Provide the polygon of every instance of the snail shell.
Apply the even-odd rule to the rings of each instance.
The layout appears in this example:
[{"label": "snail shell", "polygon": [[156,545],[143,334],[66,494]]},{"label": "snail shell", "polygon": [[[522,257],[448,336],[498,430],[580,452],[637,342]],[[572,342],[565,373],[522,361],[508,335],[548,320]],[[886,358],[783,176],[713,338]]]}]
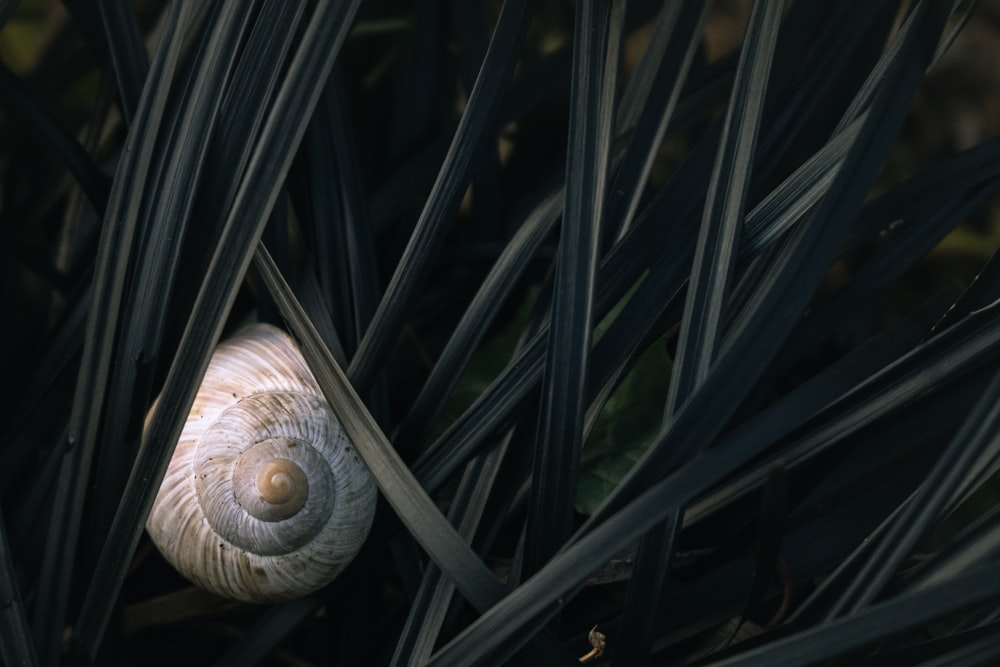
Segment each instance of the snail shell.
[{"label": "snail shell", "polygon": [[348,565],[364,543],[374,516],[377,491],[370,474],[347,438],[292,339],[271,325],[253,325],[216,348],[147,521],[147,530],[163,556],[190,581],[221,596],[249,602],[271,602],[301,597],[329,583]]}]

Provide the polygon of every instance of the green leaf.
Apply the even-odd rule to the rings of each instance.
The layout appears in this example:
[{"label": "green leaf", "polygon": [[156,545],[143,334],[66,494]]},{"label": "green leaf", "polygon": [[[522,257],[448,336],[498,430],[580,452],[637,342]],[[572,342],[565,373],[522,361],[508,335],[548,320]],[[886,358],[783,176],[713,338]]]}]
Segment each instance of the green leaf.
[{"label": "green leaf", "polygon": [[643,353],[617,390],[611,396],[603,409],[593,432],[583,451],[576,500],[576,511],[589,515],[615,487],[646,450],[661,427],[662,412],[672,367],[672,362],[663,344],[659,341]]}]

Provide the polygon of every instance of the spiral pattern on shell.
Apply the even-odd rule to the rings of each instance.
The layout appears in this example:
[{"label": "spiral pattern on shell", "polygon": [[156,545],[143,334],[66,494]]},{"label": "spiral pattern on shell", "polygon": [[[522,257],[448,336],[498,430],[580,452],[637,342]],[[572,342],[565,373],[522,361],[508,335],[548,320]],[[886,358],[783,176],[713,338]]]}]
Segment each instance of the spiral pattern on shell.
[{"label": "spiral pattern on shell", "polygon": [[348,565],[363,544],[374,517],[376,489],[370,474],[347,438],[292,339],[272,325],[253,325],[219,346],[211,360],[146,525],[158,549],[175,568],[196,585],[225,597],[252,602],[271,602],[301,597],[327,584]]}]

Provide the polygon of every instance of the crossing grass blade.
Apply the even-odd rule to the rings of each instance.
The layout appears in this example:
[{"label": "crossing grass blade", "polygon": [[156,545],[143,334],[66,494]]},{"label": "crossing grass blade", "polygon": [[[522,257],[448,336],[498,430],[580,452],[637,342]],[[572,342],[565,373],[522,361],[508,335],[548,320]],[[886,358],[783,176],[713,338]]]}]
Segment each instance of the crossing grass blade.
[{"label": "crossing grass blade", "polygon": [[[370,469],[381,491],[413,536],[471,604],[484,611],[503,597],[503,587],[448,521],[437,509],[398,456],[360,399],[345,373],[340,369],[296,300],[265,249],[260,247],[256,255],[256,266],[268,282],[279,307],[297,335],[305,357],[325,394],[335,409],[345,431]],[[558,650],[542,645],[539,650],[559,656]]]},{"label": "crossing grass blade", "polygon": [[848,612],[856,612],[866,607],[882,593],[891,577],[917,543],[939,517],[948,501],[955,497],[958,484],[969,471],[970,466],[978,462],[982,450],[989,446],[998,429],[998,394],[1000,390],[1000,374],[987,388],[948,448],[943,454],[915,497],[906,506],[869,556],[867,561],[827,615],[831,619]]},{"label": "crossing grass blade", "polygon": [[397,449],[407,451],[406,442],[422,435],[441,408],[440,397],[449,393],[458,379],[458,375],[468,362],[500,308],[515,286],[517,280],[538,248],[556,223],[561,211],[562,191],[546,197],[531,213],[490,270],[453,333],[420,392],[414,400],[409,413],[400,425],[395,438]]},{"label": "crossing grass blade", "polygon": [[942,586],[917,593],[899,596],[895,599],[828,625],[818,627],[758,649],[745,652],[738,657],[717,662],[718,665],[789,665],[820,661],[846,656],[875,642],[923,625],[952,613],[968,609],[984,602],[994,601],[1000,593],[1000,584],[988,580],[996,575],[996,566],[985,566],[971,571]]},{"label": "crossing grass blade", "polygon": [[98,0],[97,5],[101,18],[118,86],[121,106],[126,126],[131,123],[148,71],[149,64],[145,48],[134,11],[125,0]]},{"label": "crossing grass blade", "polygon": [[108,202],[110,187],[109,179],[105,176],[80,144],[56,121],[45,107],[6,66],[0,63],[0,88],[3,92],[4,104],[8,111],[17,114],[26,124],[34,126],[35,130],[60,156],[91,204],[99,215],[103,215]]},{"label": "crossing grass blade", "polygon": [[[886,76],[872,77],[848,110],[848,114],[859,113],[860,105],[872,97],[865,125],[844,161],[857,167],[841,170],[807,226],[797,230],[765,283],[761,284],[752,307],[723,344],[717,361],[703,383],[682,406],[669,428],[674,437],[669,456],[673,460],[689,455],[688,447],[701,448],[718,434],[725,421],[722,415],[735,409],[749,387],[746,380],[758,377],[788,332],[789,312],[799,313],[811,295],[847,232],[842,226],[841,209],[859,210],[868,184],[876,174],[906,111],[901,100],[912,94],[930,57],[930,51],[948,14],[944,5],[924,4],[914,9],[898,42],[898,50],[890,51],[878,71],[887,70]],[[590,526],[602,519],[619,501],[648,485],[650,480],[663,473],[662,463],[668,452],[654,446],[605,503],[605,507],[590,518]],[[701,403],[710,397],[715,408],[711,410]],[[897,96],[895,86],[907,91]]]},{"label": "crossing grass blade", "polygon": [[[74,569],[74,554],[79,534],[84,499],[94,452],[113,351],[113,332],[120,312],[126,275],[137,232],[137,216],[142,184],[151,165],[154,142],[166,105],[168,88],[160,86],[142,97],[127,152],[128,158],[120,164],[112,192],[94,280],[95,288],[87,320],[85,341],[66,443],[60,443],[62,459],[49,528],[50,537],[42,564],[38,602],[36,606],[34,631],[43,650],[41,664],[54,664],[55,638],[61,635]],[[151,76],[169,76],[179,60],[183,29],[190,17],[190,11],[178,8],[172,11],[161,48],[153,62]]]},{"label": "crossing grass blade", "polygon": [[360,389],[366,390],[372,381],[375,365],[380,362],[397,334],[409,301],[429,269],[428,262],[438,248],[448,228],[449,216],[454,214],[469,179],[472,162],[494,128],[504,87],[512,73],[528,16],[526,0],[506,0],[477,79],[447,155],[405,251],[351,363],[349,374]]},{"label": "crossing grass blade", "polygon": [[0,595],[5,602],[3,610],[0,614],[0,631],[4,638],[0,645],[0,655],[6,665],[37,665],[38,663],[27,617],[17,581],[14,577],[15,572],[11,556],[7,533],[2,516],[0,516]]},{"label": "crossing grass blade", "polygon": [[556,265],[552,319],[548,338],[539,430],[534,445],[532,484],[525,533],[523,571],[530,575],[555,552],[571,530],[579,456],[582,443],[583,401],[593,323],[594,291],[612,135],[613,100],[624,10],[623,3],[584,2],[578,7],[574,32],[574,57],[569,128],[569,147],[563,222],[560,232],[559,255]]},{"label": "crossing grass blade", "polygon": [[[732,95],[724,122],[718,154],[711,175],[690,274],[676,353],[673,360],[665,416],[668,424],[678,407],[707,376],[722,336],[725,311],[733,279],[746,198],[749,189],[753,158],[783,5],[778,2],[759,2],[754,5],[739,62]],[[660,597],[655,589],[652,594],[641,577],[632,582],[625,605],[633,621],[623,629],[623,644],[630,652],[625,660],[645,662]],[[673,541],[667,537],[676,529],[676,516],[662,526],[655,529],[640,542],[636,567],[646,569],[667,568]]]}]

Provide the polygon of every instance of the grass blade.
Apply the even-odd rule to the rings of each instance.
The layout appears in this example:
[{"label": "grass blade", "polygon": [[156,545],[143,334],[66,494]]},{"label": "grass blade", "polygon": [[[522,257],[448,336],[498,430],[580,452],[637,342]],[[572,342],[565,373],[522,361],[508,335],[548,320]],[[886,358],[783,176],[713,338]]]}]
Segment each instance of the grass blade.
[{"label": "grass blade", "polygon": [[586,383],[594,306],[594,284],[596,279],[601,220],[603,216],[612,127],[613,97],[624,7],[622,2],[610,3],[599,1],[581,3],[577,9],[569,135],[569,152],[563,221],[542,392],[541,422],[534,449],[533,480],[526,528],[523,571],[531,575],[558,549],[571,530],[584,411],[583,398]]},{"label": "grass blade", "polygon": [[760,666],[809,664],[833,659],[882,641],[908,630],[921,627],[935,620],[995,599],[1000,595],[1000,581],[996,580],[997,567],[993,565],[975,569],[940,586],[921,592],[901,595],[894,599],[828,625],[816,627],[758,649],[745,652],[733,658],[714,663],[720,667],[731,665],[754,667]]},{"label": "grass blade", "polygon": [[886,587],[890,578],[920,539],[939,516],[955,493],[956,487],[979,457],[981,451],[990,445],[1000,430],[1000,374],[997,374],[927,478],[915,497],[909,502],[869,556],[868,560],[828,614],[828,618],[857,612],[869,605]]},{"label": "grass blade", "polygon": [[474,604],[486,606],[502,596],[502,587],[436,508],[399,458],[322,341],[264,249],[259,249],[257,256],[257,268],[268,283],[277,304],[299,340],[303,352],[328,400],[335,409],[345,431],[357,447],[384,494],[418,540],[445,572],[454,573],[462,591]]},{"label": "grass blade", "polygon": [[[725,308],[733,277],[757,137],[783,6],[781,2],[764,0],[754,4],[736,74],[734,86],[723,128],[723,135],[711,177],[691,271],[677,349],[674,359],[665,411],[665,422],[669,423],[678,406],[704,381],[715,358],[725,316]],[[625,604],[633,621],[623,627],[622,644],[633,648],[629,659],[635,664],[645,664],[660,596],[650,594],[646,580],[636,578],[631,581]],[[669,521],[642,541],[637,556],[637,567],[644,571],[667,567],[671,555],[662,549],[673,547],[673,541],[666,536],[675,530],[675,522]],[[668,470],[676,464],[676,460],[667,465]]]},{"label": "grass blade", "polygon": [[31,637],[27,616],[24,608],[15,574],[15,568],[11,557],[7,534],[2,515],[0,513],[0,599],[4,601],[0,611],[0,655],[5,665],[37,665],[38,663]]},{"label": "grass blade", "polygon": [[[154,137],[162,119],[167,99],[167,87],[152,88],[140,101],[134,133],[130,134],[126,156],[117,170],[98,258],[94,293],[87,319],[86,336],[67,437],[49,530],[50,536],[42,566],[34,627],[42,664],[54,664],[58,658],[52,653],[59,645],[73,572],[73,558],[78,538],[84,497],[94,452],[113,351],[113,333],[120,310],[124,283],[137,231],[138,193],[131,191],[130,181],[142,183],[151,163]],[[177,8],[172,11],[161,49],[153,61],[152,76],[168,75],[176,66],[180,53],[182,27],[190,17],[190,11]]]},{"label": "grass blade", "polygon": [[4,105],[24,123],[34,128],[37,133],[48,142],[60,156],[98,214],[103,216],[108,202],[110,186],[109,180],[101,171],[77,140],[58,124],[41,102],[37,100],[24,84],[4,64],[0,62],[0,89],[3,93]]},{"label": "grass blade", "polygon": [[428,262],[438,248],[448,228],[447,223],[457,208],[469,180],[472,162],[490,132],[494,130],[504,86],[512,73],[528,16],[526,0],[506,0],[480,72],[445,160],[403,255],[353,359],[348,373],[357,387],[364,392],[372,381],[375,370],[398,333],[407,305],[429,269]]},{"label": "grass blade", "polygon": [[[620,501],[646,486],[663,472],[661,457],[676,461],[711,442],[724,425],[723,412],[734,411],[751,386],[751,380],[760,376],[816,287],[845,235],[844,221],[852,218],[851,212],[860,210],[867,188],[877,172],[907,109],[901,101],[911,99],[948,13],[948,5],[931,3],[919,5],[909,19],[896,50],[890,51],[874,80],[882,85],[863,88],[854,106],[874,93],[869,109],[879,109],[880,114],[869,111],[865,124],[845,160],[845,165],[856,165],[856,169],[841,169],[808,226],[797,229],[791,242],[783,250],[781,258],[746,309],[750,315],[737,324],[720,351],[718,360],[700,388],[686,401],[669,427],[674,442],[669,454],[654,445],[607,501],[590,519],[588,527],[603,519]],[[710,395],[712,408],[706,404]]]},{"label": "grass blade", "polygon": [[107,39],[112,64],[117,78],[122,110],[126,125],[130,125],[149,69],[149,63],[134,12],[126,0],[98,0],[98,6]]}]

